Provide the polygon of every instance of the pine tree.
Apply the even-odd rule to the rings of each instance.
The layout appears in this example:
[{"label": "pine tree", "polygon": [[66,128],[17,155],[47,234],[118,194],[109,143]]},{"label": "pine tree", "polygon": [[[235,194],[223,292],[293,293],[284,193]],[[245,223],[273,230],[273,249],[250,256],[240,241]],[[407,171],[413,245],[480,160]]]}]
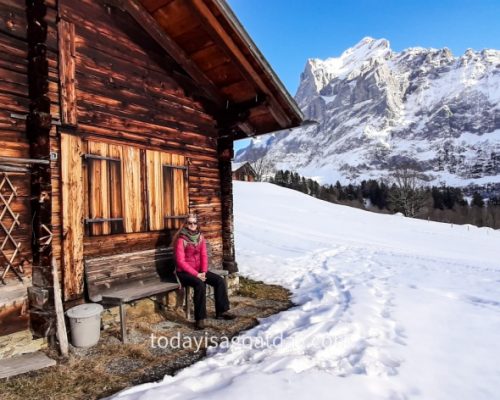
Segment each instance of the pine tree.
[{"label": "pine tree", "polygon": [[443,210],[444,206],[443,195],[440,189],[436,187],[432,187],[431,194],[432,192],[433,204],[433,208]]},{"label": "pine tree", "polygon": [[484,206],[484,201],[481,195],[476,191],[473,194],[473,196],[471,206],[481,208]]}]

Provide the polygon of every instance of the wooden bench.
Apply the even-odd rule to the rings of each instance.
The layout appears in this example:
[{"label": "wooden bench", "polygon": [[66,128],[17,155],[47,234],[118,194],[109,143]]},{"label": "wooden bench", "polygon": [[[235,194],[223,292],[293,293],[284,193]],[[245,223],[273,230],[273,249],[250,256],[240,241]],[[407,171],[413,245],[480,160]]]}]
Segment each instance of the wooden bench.
[{"label": "wooden bench", "polygon": [[125,304],[140,299],[156,296],[165,296],[167,292],[175,290],[180,287],[176,278],[172,248],[159,248],[155,249],[95,258],[85,260],[85,277],[89,299],[94,302],[101,302],[105,304],[120,307],[120,318],[122,342],[127,343],[126,326],[126,317]]}]

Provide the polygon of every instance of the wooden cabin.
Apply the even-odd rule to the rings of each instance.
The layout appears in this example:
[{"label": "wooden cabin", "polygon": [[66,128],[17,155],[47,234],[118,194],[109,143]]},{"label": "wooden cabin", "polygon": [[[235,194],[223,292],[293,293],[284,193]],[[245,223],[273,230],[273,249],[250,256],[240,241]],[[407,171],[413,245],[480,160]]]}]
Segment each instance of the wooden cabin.
[{"label": "wooden cabin", "polygon": [[116,254],[136,252],[169,245],[172,234],[189,211],[199,215],[216,264],[232,273],[237,272],[233,239],[231,164],[234,140],[297,126],[303,121],[299,109],[224,0],[0,0],[0,344],[10,334],[30,329],[34,337],[54,336],[53,264],[57,265],[65,308],[88,300],[84,277],[85,260]]},{"label": "wooden cabin", "polygon": [[257,174],[256,172],[249,162],[242,162],[238,163],[232,163],[232,176],[233,180],[245,181],[254,182],[257,178]]}]

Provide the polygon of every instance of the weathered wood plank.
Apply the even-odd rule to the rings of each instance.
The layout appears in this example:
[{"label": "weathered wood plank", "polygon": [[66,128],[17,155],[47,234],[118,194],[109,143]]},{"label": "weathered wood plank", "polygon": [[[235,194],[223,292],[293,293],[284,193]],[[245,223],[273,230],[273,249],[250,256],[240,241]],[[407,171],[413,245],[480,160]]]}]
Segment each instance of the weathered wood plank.
[{"label": "weathered wood plank", "polygon": [[[89,187],[88,191],[89,205],[89,219],[110,219],[110,207],[108,189],[109,191],[107,161],[105,160],[92,159],[87,161],[88,177],[88,181]],[[94,155],[106,157],[109,156],[108,151],[108,144],[100,142],[88,141],[88,153]],[[105,235],[111,232],[110,222],[103,222],[91,224],[90,231],[93,235]]]},{"label": "weathered wood plank", "polygon": [[153,12],[158,9],[170,3],[175,0],[143,0],[141,1],[143,5],[148,11]]},{"label": "weathered wood plank", "polygon": [[154,148],[169,152],[181,152],[187,156],[199,158],[203,160],[210,161],[214,159],[214,151],[213,149],[200,146],[184,144],[174,140],[164,140],[154,137],[143,136],[135,134],[79,123],[79,131],[84,139],[93,140],[107,140],[108,142],[121,143],[125,141],[129,144],[144,149],[149,149]]},{"label": "weathered wood plank", "polygon": [[219,164],[222,210],[222,226],[223,248],[223,268],[231,273],[239,271],[235,259],[234,233],[233,214],[233,192],[232,175],[231,162],[234,152],[232,139],[219,140]]},{"label": "weathered wood plank", "polygon": [[83,223],[84,213],[84,201],[83,190],[84,192],[82,161],[83,147],[81,138],[63,133],[61,136],[61,165],[62,199],[63,265],[64,296],[66,300],[76,297],[83,293],[83,276],[84,272],[83,255],[83,249],[84,227]]},{"label": "weathered wood plank", "polygon": [[200,27],[197,20],[193,19],[189,11],[185,6],[183,1],[173,1],[167,5],[158,9],[155,13],[151,13],[161,26],[168,26],[170,36],[178,42],[178,37],[188,32]]},{"label": "weathered wood plank", "polygon": [[122,179],[122,190],[125,195],[123,199],[124,209],[124,228],[126,233],[141,231],[144,223],[143,218],[144,213],[143,211],[145,198],[143,200],[141,181],[141,164],[140,149],[129,146],[123,146],[122,175],[126,179]]},{"label": "weathered wood plank", "polygon": [[11,377],[25,373],[49,367],[56,365],[56,361],[47,357],[44,353],[38,352],[33,353],[29,353],[14,357],[0,360],[0,379]]},{"label": "weathered wood plank", "polygon": [[[167,266],[172,260],[173,254],[172,249],[163,248],[149,250],[106,257],[100,257],[93,259],[87,259],[85,263],[86,267],[85,271],[89,297],[94,301],[101,301],[102,296],[116,296],[116,298],[123,298],[123,301],[131,301],[132,299],[123,297],[127,294],[135,293],[136,298],[146,297],[150,295],[148,290],[154,288],[155,294],[162,290],[176,289],[169,284],[165,285],[165,279],[167,276],[174,280],[174,277],[168,274],[174,271],[167,271]],[[149,289],[145,287],[150,285]],[[119,292],[123,292],[121,296]]]},{"label": "weathered wood plank", "polygon": [[138,282],[138,286],[124,288],[120,290],[112,290],[102,295],[102,302],[112,302],[117,301],[124,302],[128,302],[139,299],[152,296],[162,292],[166,292],[178,289],[180,284],[164,282],[146,282],[142,283]]},{"label": "weathered wood plank", "polygon": [[163,216],[164,211],[163,208],[163,182],[161,156],[161,152],[150,150],[146,150],[147,169],[148,191],[149,226],[151,230],[162,230],[165,226]]},{"label": "weathered wood plank", "polygon": [[[79,104],[78,107],[78,118],[80,123],[102,126],[108,128],[127,131],[127,133],[146,134],[153,137],[158,136],[168,139],[174,139],[179,142],[178,137],[185,136],[187,141],[194,143],[190,139],[190,135],[200,135],[193,129],[181,129],[180,125],[174,127],[170,123],[168,127],[166,124],[161,125],[135,119],[131,116],[125,117],[120,117],[112,114],[101,109],[86,107],[85,108]],[[203,141],[208,142],[215,140],[208,137],[197,139],[197,144],[203,144]]]},{"label": "weathered wood plank", "polygon": [[124,253],[128,253],[132,251],[136,251],[149,249],[153,246],[169,246],[174,232],[158,231],[151,232],[143,232],[123,234],[114,235],[111,237],[106,237],[102,236],[98,237],[84,237],[84,251],[85,257],[96,257]]},{"label": "weathered wood plank", "polygon": [[68,355],[68,342],[64,312],[62,301],[62,295],[60,286],[60,282],[58,272],[58,267],[55,259],[53,256],[52,265],[53,272],[54,292],[54,306],[56,314],[57,336],[59,342],[59,346],[60,350],[62,356],[67,357]]},{"label": "weathered wood plank", "polygon": [[75,27],[73,23],[64,20],[60,20],[58,26],[59,36],[59,66],[61,110],[61,123],[73,126],[77,124],[76,91],[75,81],[76,73],[76,68],[75,31]]},{"label": "weathered wood plank", "polygon": [[[27,127],[27,134],[30,145],[30,158],[46,160],[50,159],[50,149],[52,124],[51,103],[58,97],[58,88],[56,83],[49,80],[49,64],[47,48],[57,49],[57,34],[47,12],[45,1],[25,2],[27,22],[28,65],[30,109],[26,119]],[[32,248],[33,264],[37,271],[37,276],[33,278],[33,286],[40,289],[47,288],[52,296],[52,276],[51,263],[53,255],[52,198],[52,175],[53,167],[49,164],[34,164],[31,169],[31,208],[33,232]],[[43,309],[30,309],[30,319],[32,331],[35,336],[45,337],[54,334],[55,316],[52,305],[46,304]]]}]

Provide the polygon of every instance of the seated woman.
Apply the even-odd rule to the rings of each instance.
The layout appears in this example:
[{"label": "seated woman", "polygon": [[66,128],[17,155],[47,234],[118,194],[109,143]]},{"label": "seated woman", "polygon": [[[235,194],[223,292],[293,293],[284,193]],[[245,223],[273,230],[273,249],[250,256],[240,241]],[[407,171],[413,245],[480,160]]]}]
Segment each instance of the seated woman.
[{"label": "seated woman", "polygon": [[189,214],[184,224],[175,235],[173,242],[175,259],[177,267],[177,275],[182,286],[190,286],[194,288],[194,303],[195,325],[195,329],[205,329],[206,309],[206,283],[214,287],[216,315],[216,319],[234,319],[233,315],[227,313],[230,307],[226,288],[223,277],[208,271],[208,262],[206,242],[199,228],[196,214]]}]

